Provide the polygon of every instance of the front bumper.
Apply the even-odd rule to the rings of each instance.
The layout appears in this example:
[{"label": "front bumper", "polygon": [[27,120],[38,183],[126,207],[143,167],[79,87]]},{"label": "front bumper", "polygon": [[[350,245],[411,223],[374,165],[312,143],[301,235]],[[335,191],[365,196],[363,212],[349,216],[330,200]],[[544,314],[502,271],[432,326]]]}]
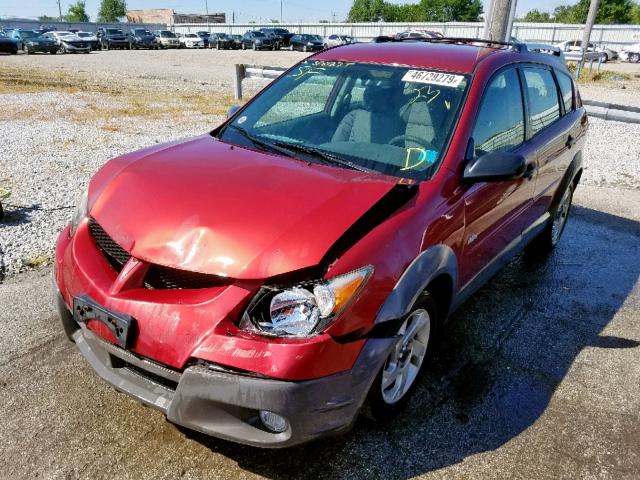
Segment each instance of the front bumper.
[{"label": "front bumper", "polygon": [[44,53],[52,52],[56,52],[59,50],[59,46],[55,43],[43,44],[39,44],[33,43],[31,44],[27,44],[29,51],[33,53],[39,52]]},{"label": "front bumper", "polygon": [[92,47],[88,44],[84,44],[84,46],[82,47],[75,45],[63,42],[63,44],[62,45],[67,52],[90,52]]},{"label": "front bumper", "polygon": [[[260,377],[202,364],[190,366],[181,371],[167,368],[102,340],[84,326],[80,327],[74,320],[59,292],[57,293],[59,314],[66,332],[99,376],[120,391],[128,394],[142,402],[163,412],[171,422],[212,436],[257,447],[278,448],[291,446],[329,435],[340,434],[350,429],[373,381],[394,343],[395,339],[369,339],[351,370],[318,379],[295,382]],[[258,420],[261,409],[274,412],[286,418],[289,425],[284,433],[272,433]]]}]

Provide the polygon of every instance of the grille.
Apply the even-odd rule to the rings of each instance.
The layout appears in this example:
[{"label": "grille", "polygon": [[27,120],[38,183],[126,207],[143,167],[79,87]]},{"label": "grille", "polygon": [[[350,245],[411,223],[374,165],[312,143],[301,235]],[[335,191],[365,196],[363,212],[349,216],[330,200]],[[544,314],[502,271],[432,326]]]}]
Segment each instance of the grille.
[{"label": "grille", "polygon": [[[228,284],[230,280],[218,276],[186,271],[151,264],[144,280],[144,286],[148,289],[197,289],[210,288]],[[90,233],[100,250],[115,270],[119,273],[132,256],[114,241],[94,219],[90,219],[89,224]]]},{"label": "grille", "polygon": [[177,389],[178,383],[139,367],[124,361],[125,365],[124,369],[125,368],[133,373],[150,381],[169,390],[175,391]]},{"label": "grille", "polygon": [[98,246],[104,255],[117,272],[119,273],[132,256],[114,241],[94,219],[90,219],[89,224],[90,233]]},{"label": "grille", "polygon": [[145,278],[145,287],[151,289],[195,289],[210,288],[226,284],[228,280],[221,277],[210,275],[169,268],[156,265],[152,265],[149,270]]}]

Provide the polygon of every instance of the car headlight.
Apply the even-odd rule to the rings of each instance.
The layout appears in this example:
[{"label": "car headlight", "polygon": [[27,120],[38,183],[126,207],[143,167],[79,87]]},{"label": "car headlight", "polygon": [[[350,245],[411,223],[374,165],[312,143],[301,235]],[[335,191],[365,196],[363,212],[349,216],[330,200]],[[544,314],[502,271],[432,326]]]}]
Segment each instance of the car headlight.
[{"label": "car headlight", "polygon": [[71,220],[71,229],[70,231],[71,235],[74,235],[80,222],[88,215],[88,188],[83,193],[80,198],[73,216]]},{"label": "car headlight", "polygon": [[263,287],[253,300],[244,314],[240,323],[241,329],[265,335],[283,337],[307,337],[322,331],[350,305],[357,297],[373,272],[373,267],[370,265],[330,279],[306,283],[287,288]]}]

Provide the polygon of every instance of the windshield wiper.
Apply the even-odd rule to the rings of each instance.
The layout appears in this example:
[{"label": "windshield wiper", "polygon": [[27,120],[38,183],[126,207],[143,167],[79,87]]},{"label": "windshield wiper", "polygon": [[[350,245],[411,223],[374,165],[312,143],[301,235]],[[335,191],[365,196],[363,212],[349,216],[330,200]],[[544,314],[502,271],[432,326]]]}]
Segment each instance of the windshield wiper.
[{"label": "windshield wiper", "polygon": [[293,152],[266,141],[263,140],[258,137],[253,135],[249,132],[243,128],[233,124],[229,124],[227,128],[230,128],[236,131],[249,140],[256,146],[260,147],[264,150],[268,150],[279,153],[285,156],[290,157],[294,157]]},{"label": "windshield wiper", "polygon": [[374,171],[347,160],[329,152],[305,145],[293,143],[281,142],[274,142],[273,145],[291,150],[313,155],[313,156],[321,158],[327,164],[337,165],[359,171],[369,173],[375,172]]}]

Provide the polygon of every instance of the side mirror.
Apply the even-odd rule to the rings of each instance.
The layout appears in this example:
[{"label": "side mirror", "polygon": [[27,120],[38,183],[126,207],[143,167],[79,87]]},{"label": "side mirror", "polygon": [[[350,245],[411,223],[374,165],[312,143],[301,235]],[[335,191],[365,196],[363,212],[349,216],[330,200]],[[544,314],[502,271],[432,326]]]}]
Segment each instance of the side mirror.
[{"label": "side mirror", "polygon": [[239,105],[235,105],[231,107],[230,107],[227,113],[227,118],[229,118],[235,114],[241,107]]},{"label": "side mirror", "polygon": [[503,181],[521,178],[525,174],[527,167],[525,158],[521,155],[503,151],[497,151],[488,153],[469,161],[465,167],[463,175],[463,180],[470,183],[479,182],[486,182]]}]

